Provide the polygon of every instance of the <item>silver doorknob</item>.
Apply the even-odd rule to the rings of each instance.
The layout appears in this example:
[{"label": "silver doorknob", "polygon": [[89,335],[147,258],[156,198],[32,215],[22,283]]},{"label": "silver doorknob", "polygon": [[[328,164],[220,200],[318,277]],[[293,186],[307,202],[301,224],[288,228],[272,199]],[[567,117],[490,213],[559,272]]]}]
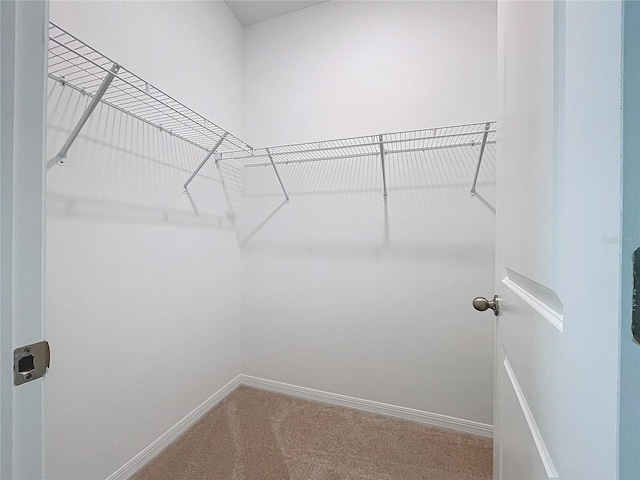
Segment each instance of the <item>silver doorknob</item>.
[{"label": "silver doorknob", "polygon": [[492,300],[488,300],[483,297],[477,297],[473,299],[473,306],[476,310],[480,311],[484,311],[491,308],[494,312],[495,317],[499,314],[499,309],[498,296],[495,294]]}]

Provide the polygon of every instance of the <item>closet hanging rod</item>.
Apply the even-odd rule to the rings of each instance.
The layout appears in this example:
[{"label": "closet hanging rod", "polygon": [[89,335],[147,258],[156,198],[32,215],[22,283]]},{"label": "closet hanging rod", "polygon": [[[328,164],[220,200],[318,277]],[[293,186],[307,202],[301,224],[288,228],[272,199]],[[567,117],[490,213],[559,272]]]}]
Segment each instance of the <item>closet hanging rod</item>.
[{"label": "closet hanging rod", "polygon": [[[252,147],[179,101],[155,87],[122,66],[101,100],[105,104],[209,152],[221,138],[225,137],[218,151],[252,151]],[[48,74],[51,79],[82,93],[94,97],[108,72],[112,64],[118,64],[55,24],[49,22],[49,35]]]}]

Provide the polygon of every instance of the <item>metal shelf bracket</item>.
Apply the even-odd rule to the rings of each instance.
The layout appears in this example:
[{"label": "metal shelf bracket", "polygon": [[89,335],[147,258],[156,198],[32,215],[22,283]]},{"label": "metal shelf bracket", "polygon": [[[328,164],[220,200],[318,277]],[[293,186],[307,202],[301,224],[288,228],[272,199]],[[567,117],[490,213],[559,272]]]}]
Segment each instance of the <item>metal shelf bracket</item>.
[{"label": "metal shelf bracket", "polygon": [[[54,159],[57,165],[64,166],[68,151],[75,141],[80,132],[99,103],[116,75],[120,67],[118,64],[114,63],[109,71],[106,75],[102,83],[71,133],[67,140]],[[64,86],[66,83],[60,83]]]},{"label": "metal shelf bracket", "polygon": [[198,166],[191,175],[185,183],[182,190],[184,194],[187,194],[189,185],[194,178],[215,153],[216,151],[224,141],[228,134],[229,133],[225,132],[214,146],[209,152]]},{"label": "metal shelf bracket", "polygon": [[386,176],[385,163],[385,154],[383,134],[378,136],[382,170],[383,188],[383,198],[386,203],[388,195],[387,190]]},{"label": "metal shelf bracket", "polygon": [[470,196],[475,199],[478,195],[476,191],[476,188],[480,170],[483,157],[485,149],[490,128],[491,128],[491,122],[487,122],[486,124],[481,146],[478,160],[471,189],[470,192]]},{"label": "metal shelf bracket", "polygon": [[278,171],[276,166],[273,160],[272,155],[269,148],[267,148],[266,151],[268,157],[276,175],[282,189],[286,199],[287,204],[290,200],[290,199],[285,188]]}]

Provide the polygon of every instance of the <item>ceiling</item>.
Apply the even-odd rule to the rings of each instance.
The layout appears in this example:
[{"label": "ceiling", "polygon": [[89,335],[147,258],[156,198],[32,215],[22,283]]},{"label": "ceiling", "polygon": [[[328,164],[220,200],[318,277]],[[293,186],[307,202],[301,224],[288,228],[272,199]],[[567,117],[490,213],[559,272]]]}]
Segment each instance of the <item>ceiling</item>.
[{"label": "ceiling", "polygon": [[263,0],[224,0],[235,16],[244,27],[248,26],[274,18],[322,3],[328,0]]}]

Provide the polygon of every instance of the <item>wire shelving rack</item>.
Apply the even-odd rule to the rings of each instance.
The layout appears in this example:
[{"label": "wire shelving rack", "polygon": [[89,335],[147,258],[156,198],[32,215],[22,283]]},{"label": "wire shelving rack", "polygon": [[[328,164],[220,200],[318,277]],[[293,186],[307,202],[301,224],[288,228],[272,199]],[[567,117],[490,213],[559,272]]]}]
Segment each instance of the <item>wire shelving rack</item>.
[{"label": "wire shelving rack", "polygon": [[[246,168],[285,165],[311,162],[332,161],[372,157],[378,157],[381,163],[384,199],[387,200],[387,172],[388,164],[396,156],[416,152],[422,152],[433,150],[471,148],[478,147],[479,151],[474,177],[471,181],[470,193],[472,197],[479,197],[476,188],[483,158],[486,153],[486,146],[495,144],[497,135],[496,122],[485,122],[390,133],[278,146],[255,149],[249,154],[243,151],[224,152],[220,156],[219,161],[232,160],[240,161]],[[287,198],[286,190],[280,181]]]},{"label": "wire shelving rack", "polygon": [[48,75],[51,79],[91,97],[92,102],[78,124],[79,128],[71,134],[70,138],[57,156],[58,163],[63,164],[68,149],[97,104],[101,102],[209,152],[217,146],[217,152],[238,151],[249,152],[253,149],[249,145],[153,85],[146,81],[68,32],[50,21],[49,26],[48,64]]},{"label": "wire shelving rack", "polygon": [[220,157],[222,161],[232,159],[241,161],[248,167],[254,167],[270,165],[269,157],[273,158],[275,165],[345,159],[380,155],[382,146],[387,155],[438,149],[481,145],[486,134],[486,144],[494,144],[496,135],[495,122],[478,123],[375,135],[278,146],[255,149],[250,153],[239,151],[221,153]]},{"label": "wire shelving rack", "polygon": [[496,143],[496,123],[492,121],[443,127],[277,146],[256,149],[114,61],[55,24],[49,23],[48,76],[53,80],[91,97],[91,101],[60,151],[51,161],[63,166],[69,149],[93,111],[100,102],[127,114],[200,148],[206,152],[204,158],[182,187],[184,192],[203,166],[212,158],[215,162],[235,160],[247,168],[271,165],[287,201],[289,196],[276,166],[286,164],[372,157],[378,157],[381,163],[384,199],[387,200],[387,178],[388,162],[398,155],[431,150],[480,147],[476,168],[470,191],[471,196],[484,200],[475,190],[486,146]]}]

